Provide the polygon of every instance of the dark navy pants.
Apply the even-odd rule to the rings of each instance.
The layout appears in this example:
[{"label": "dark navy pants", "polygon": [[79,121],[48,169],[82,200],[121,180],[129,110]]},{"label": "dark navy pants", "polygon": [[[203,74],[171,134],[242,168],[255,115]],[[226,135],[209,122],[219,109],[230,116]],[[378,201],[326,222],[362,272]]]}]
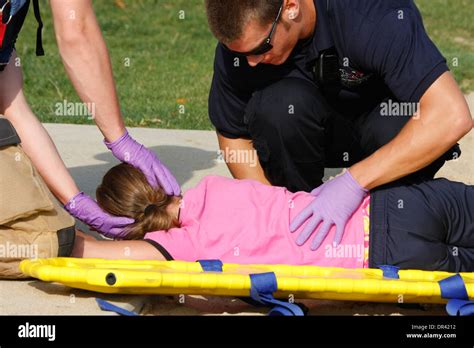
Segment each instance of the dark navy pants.
[{"label": "dark navy pants", "polygon": [[[340,98],[335,102],[328,100],[312,82],[297,78],[285,78],[255,93],[247,106],[245,118],[253,143],[266,176],[273,185],[286,187],[291,191],[310,191],[321,184],[325,168],[349,167],[367,157],[394,138],[411,117],[405,116],[381,116],[381,103],[388,100],[387,91],[376,91],[356,99],[350,97]],[[412,179],[432,179],[448,158],[459,157],[460,153],[459,147],[455,147],[431,165],[404,179],[408,182]]]},{"label": "dark navy pants", "polygon": [[371,191],[370,216],[369,267],[376,268],[380,265],[394,265],[404,269],[438,270],[452,272],[474,272],[474,186],[442,179],[436,179],[407,185],[400,183],[390,184],[375,190]]}]

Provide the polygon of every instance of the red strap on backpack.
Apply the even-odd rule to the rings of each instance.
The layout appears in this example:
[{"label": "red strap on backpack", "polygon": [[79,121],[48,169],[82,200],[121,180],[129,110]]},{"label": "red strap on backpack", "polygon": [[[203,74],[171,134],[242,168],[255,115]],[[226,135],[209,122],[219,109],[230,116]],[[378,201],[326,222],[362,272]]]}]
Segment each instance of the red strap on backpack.
[{"label": "red strap on backpack", "polygon": [[0,20],[0,48],[2,48],[4,36],[6,31],[7,25],[5,24]]},{"label": "red strap on backpack", "polygon": [[5,34],[7,27],[7,26],[11,19],[11,16],[10,19],[6,22],[8,23],[3,23],[3,13],[5,9],[9,4],[9,0],[0,8],[0,48],[2,48]]}]

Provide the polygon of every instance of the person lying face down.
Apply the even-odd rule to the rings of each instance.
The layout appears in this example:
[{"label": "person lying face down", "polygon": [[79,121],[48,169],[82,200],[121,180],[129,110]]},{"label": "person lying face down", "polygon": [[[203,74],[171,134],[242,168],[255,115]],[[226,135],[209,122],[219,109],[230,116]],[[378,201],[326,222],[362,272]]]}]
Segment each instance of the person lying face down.
[{"label": "person lying face down", "polygon": [[267,186],[251,179],[238,180],[214,175],[205,177],[194,187],[186,191],[182,197],[167,196],[160,188],[153,189],[139,170],[126,164],[119,164],[107,173],[97,191],[98,204],[111,215],[132,217],[136,222],[129,227],[123,241],[94,241],[79,232],[73,256],[118,259],[146,259],[195,261],[202,259],[220,259],[223,263],[309,265],[350,268],[377,267],[381,265],[393,265],[406,269],[440,270],[454,272],[474,271],[474,187],[444,179],[437,179],[408,185],[398,184],[372,191],[352,216],[346,227],[342,242],[337,246],[333,245],[334,226],[316,251],[307,240],[298,238],[306,223],[292,233],[289,227],[291,219],[304,209],[314,197],[305,192],[293,193],[282,187]]},{"label": "person lying face down", "polygon": [[128,226],[122,239],[133,240],[141,240],[148,231],[167,230],[173,227],[179,227],[178,214],[180,197],[167,195],[161,187],[153,188],[146,179],[145,175],[138,169],[126,163],[122,163],[109,170],[104,177],[102,182],[96,191],[96,195],[99,206],[107,212],[112,215],[128,217],[134,219],[135,223]]}]

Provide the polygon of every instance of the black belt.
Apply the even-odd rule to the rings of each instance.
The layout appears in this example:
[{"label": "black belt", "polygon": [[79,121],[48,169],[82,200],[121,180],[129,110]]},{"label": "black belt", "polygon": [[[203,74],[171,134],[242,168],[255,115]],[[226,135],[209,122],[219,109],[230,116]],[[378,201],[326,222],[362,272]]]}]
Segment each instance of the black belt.
[{"label": "black belt", "polygon": [[64,228],[60,230],[59,229],[57,233],[58,239],[58,257],[67,257],[71,256],[73,250],[75,239],[75,226],[71,226],[71,227]]},{"label": "black belt", "polygon": [[14,145],[21,143],[21,140],[18,135],[13,126],[8,120],[4,118],[0,118],[0,147],[2,147]]}]

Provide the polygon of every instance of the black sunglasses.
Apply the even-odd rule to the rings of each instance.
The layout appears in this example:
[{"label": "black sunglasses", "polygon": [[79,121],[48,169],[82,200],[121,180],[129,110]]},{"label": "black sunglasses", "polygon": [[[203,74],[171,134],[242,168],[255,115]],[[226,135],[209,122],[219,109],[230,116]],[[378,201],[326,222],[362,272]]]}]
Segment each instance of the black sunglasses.
[{"label": "black sunglasses", "polygon": [[237,52],[230,49],[225,45],[223,45],[227,50],[237,55],[244,56],[256,56],[264,54],[270,51],[273,47],[271,43],[276,27],[277,24],[279,20],[283,9],[284,1],[282,1],[282,3],[280,7],[276,18],[273,22],[271,30],[269,34],[263,42],[254,49],[250,51],[246,52]]}]

